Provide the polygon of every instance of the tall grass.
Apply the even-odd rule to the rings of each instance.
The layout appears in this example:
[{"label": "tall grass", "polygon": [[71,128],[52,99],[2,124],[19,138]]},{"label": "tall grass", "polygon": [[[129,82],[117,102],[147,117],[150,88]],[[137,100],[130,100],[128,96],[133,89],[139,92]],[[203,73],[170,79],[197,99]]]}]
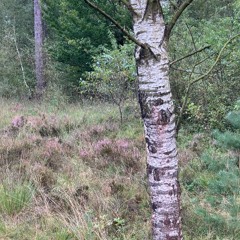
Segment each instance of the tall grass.
[{"label": "tall grass", "polygon": [[[27,102],[20,103],[8,100],[1,99],[0,104],[1,109],[0,114],[0,173],[0,239],[9,239],[66,240],[70,239],[93,240],[136,240],[151,239],[151,215],[146,176],[146,164],[145,145],[142,124],[135,106],[127,107],[123,124],[119,123],[118,109],[109,104],[101,103],[97,105],[57,103],[58,99],[40,104]],[[185,239],[207,240],[212,239],[239,239],[239,211],[240,207],[239,180],[239,170],[234,159],[227,152],[220,148],[212,145],[211,137],[205,134],[194,136],[183,129],[179,136],[180,180],[182,187],[182,213]],[[23,123],[14,127],[12,123],[14,119],[18,121],[20,115],[24,119]]]},{"label": "tall grass", "polygon": [[34,190],[32,185],[31,184],[27,182],[22,182],[24,183],[18,183],[14,184],[4,183],[0,185],[0,212],[5,214],[8,215],[15,215],[22,211],[26,207],[27,207],[31,200],[34,194]]}]

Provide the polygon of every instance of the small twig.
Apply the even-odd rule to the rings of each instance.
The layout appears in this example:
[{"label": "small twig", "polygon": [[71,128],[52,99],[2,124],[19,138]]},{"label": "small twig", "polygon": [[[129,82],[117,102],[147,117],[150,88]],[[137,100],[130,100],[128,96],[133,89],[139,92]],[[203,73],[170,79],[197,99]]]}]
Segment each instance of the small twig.
[{"label": "small twig", "polygon": [[134,10],[132,6],[128,1],[129,0],[120,0],[124,6],[128,9],[130,13],[134,15],[138,15]]},{"label": "small twig", "polygon": [[[173,70],[187,73],[191,73],[192,71],[191,70],[181,69],[183,68],[178,68],[171,66],[171,70],[172,68]],[[202,75],[202,73],[198,72],[193,72],[194,74],[198,75]]]},{"label": "small twig", "polygon": [[186,22],[186,26],[188,30],[192,40],[193,45],[195,50],[197,50],[197,49],[193,35],[191,29]]},{"label": "small twig", "polygon": [[204,74],[198,78],[192,81],[191,84],[191,85],[195,83],[209,75],[213,69],[219,61],[220,60],[223,53],[223,52],[229,43],[235,39],[240,36],[240,32],[239,34],[237,34],[228,40],[224,45],[220,51],[215,61],[208,71]]},{"label": "small twig", "polygon": [[171,32],[177,21],[183,12],[194,0],[185,0],[177,9],[175,12],[175,13],[172,18],[167,27],[166,35],[167,39],[169,39]]},{"label": "small twig", "polygon": [[215,61],[206,73],[193,80],[193,81],[189,83],[186,89],[185,94],[184,100],[181,109],[179,116],[177,120],[177,125],[176,123],[177,129],[177,133],[180,128],[181,120],[186,107],[190,91],[192,86],[196,83],[203,79],[209,75],[220,60],[222,56],[223,52],[229,43],[240,36],[240,32],[239,34],[237,34],[232,37],[227,41],[225,43],[219,53]]},{"label": "small twig", "polygon": [[[201,64],[206,61],[206,60],[210,58],[214,55],[216,54],[214,53],[211,54],[203,59],[196,63],[196,67],[197,66]],[[174,67],[171,65],[170,67],[175,70],[184,72],[189,73],[190,73],[193,71],[184,69]],[[193,72],[193,73],[198,75],[202,75],[202,73],[198,72]]]},{"label": "small twig", "polygon": [[210,45],[208,45],[202,48],[187,55],[175,60],[171,62],[170,61],[170,66],[184,59],[194,55],[197,53],[204,51],[205,49],[209,49],[210,47]]}]

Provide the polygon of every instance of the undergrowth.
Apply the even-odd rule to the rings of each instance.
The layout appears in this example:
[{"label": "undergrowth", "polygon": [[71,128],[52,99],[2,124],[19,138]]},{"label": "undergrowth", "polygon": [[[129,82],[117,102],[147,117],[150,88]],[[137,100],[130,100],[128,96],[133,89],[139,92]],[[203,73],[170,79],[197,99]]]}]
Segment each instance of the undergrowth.
[{"label": "undergrowth", "polygon": [[[65,104],[49,106],[45,104],[28,103],[17,103],[1,99],[0,130],[0,239],[41,239],[66,240],[70,239],[93,240],[136,240],[151,239],[151,215],[145,170],[146,162],[143,128],[139,118],[138,109],[128,110],[131,106],[127,105],[123,125],[119,121],[118,110],[110,105],[99,103],[98,106]],[[194,135],[183,130],[179,137],[180,180],[182,187],[182,212],[184,233],[185,239],[240,239],[239,214],[240,207],[239,170],[235,156],[213,143],[211,137],[204,133]]]}]

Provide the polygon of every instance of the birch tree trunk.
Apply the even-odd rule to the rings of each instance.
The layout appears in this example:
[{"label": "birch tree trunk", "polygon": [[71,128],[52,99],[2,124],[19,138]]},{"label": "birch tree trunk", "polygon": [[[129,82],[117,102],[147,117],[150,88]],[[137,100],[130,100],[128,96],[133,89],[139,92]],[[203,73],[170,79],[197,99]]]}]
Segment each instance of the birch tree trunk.
[{"label": "birch tree trunk", "polygon": [[147,146],[147,171],[150,191],[151,193],[153,237],[154,240],[178,240],[182,239],[180,212],[180,189],[178,181],[178,164],[175,135],[175,120],[173,104],[169,81],[169,64],[167,48],[168,42],[168,38],[160,2],[159,0],[129,0],[134,11],[133,17],[134,21],[134,32],[136,37],[139,42],[144,43],[145,47],[137,46],[135,54],[137,65],[139,88],[139,101],[141,108],[142,116],[144,123],[146,144]]},{"label": "birch tree trunk", "polygon": [[41,98],[44,92],[46,85],[45,79],[44,76],[44,70],[43,51],[43,32],[42,15],[41,11],[40,0],[34,0],[34,23],[35,43],[35,64],[36,84],[36,94],[37,98]]}]

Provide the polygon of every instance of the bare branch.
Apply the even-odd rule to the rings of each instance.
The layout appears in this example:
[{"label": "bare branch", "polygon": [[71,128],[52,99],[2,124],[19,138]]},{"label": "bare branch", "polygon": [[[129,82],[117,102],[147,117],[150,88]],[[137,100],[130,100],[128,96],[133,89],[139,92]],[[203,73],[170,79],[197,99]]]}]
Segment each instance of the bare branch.
[{"label": "bare branch", "polygon": [[188,30],[190,34],[193,45],[195,49],[196,51],[197,49],[196,44],[192,33],[191,29],[187,23],[185,23]]},{"label": "bare branch", "polygon": [[240,32],[232,37],[227,41],[225,43],[219,53],[214,63],[213,64],[206,73],[198,77],[188,84],[188,86],[187,86],[184,99],[179,116],[177,120],[177,133],[180,128],[180,126],[183,114],[185,110],[187,103],[190,92],[191,89],[194,84],[200,81],[209,75],[220,60],[224,51],[228,44],[234,40],[235,39],[239,37],[240,37]]},{"label": "bare branch", "polygon": [[202,48],[187,55],[175,60],[171,62],[170,61],[170,66],[184,59],[194,55],[197,53],[204,51],[205,49],[209,49],[210,47],[210,45],[208,45]]},{"label": "bare branch", "polygon": [[145,47],[147,46],[139,41],[134,37],[123,27],[114,19],[103,10],[93,3],[88,0],[85,0],[86,3],[92,8],[98,12],[102,15],[107,19],[112,22],[115,26],[123,32],[129,39],[130,40],[139,46],[143,48],[147,48]]},{"label": "bare branch", "polygon": [[177,21],[183,12],[194,0],[185,0],[179,7],[175,12],[172,18],[167,27],[166,35],[167,39],[169,39],[171,32]]},{"label": "bare branch", "polygon": [[177,4],[170,0],[169,0],[170,4],[175,8],[179,7],[178,6]]},{"label": "bare branch", "polygon": [[197,82],[201,80],[210,74],[215,66],[216,66],[220,59],[221,59],[223,52],[229,43],[232,42],[232,41],[240,36],[240,32],[239,34],[237,34],[232,37],[224,44],[217,57],[215,61],[208,71],[204,74],[198,78],[194,80],[189,84],[193,85],[196,81]]},{"label": "bare branch", "polygon": [[134,11],[134,10],[132,6],[128,1],[129,0],[120,0],[124,6],[128,9],[131,14],[136,15],[138,14]]},{"label": "bare branch", "polygon": [[[171,66],[171,70],[172,69],[176,71],[183,72],[190,74],[191,74],[192,71],[191,70],[181,69],[183,68],[178,68]],[[202,75],[202,73],[198,72],[192,72],[197,75]]]}]

